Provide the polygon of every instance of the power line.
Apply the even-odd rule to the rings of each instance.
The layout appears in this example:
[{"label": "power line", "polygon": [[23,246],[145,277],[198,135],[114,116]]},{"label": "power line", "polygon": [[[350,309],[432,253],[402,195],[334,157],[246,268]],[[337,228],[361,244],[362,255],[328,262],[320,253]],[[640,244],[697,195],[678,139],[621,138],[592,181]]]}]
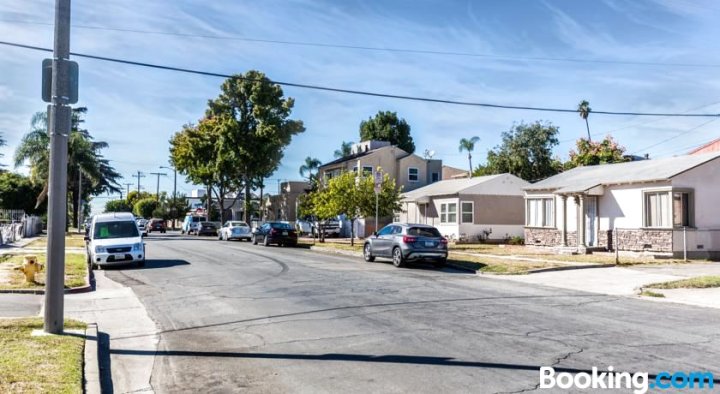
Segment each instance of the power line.
[{"label": "power line", "polygon": [[654,144],[641,149],[639,149],[629,154],[633,155],[638,153],[641,151],[646,151],[652,148],[670,141],[680,137],[698,129],[708,124],[717,120],[717,118],[711,119],[700,124],[687,130],[681,132],[671,137],[665,139]]},{"label": "power line", "polygon": [[[537,56],[533,57],[452,51],[444,51],[408,48],[386,47],[379,47],[360,45],[336,44],[331,43],[300,41],[264,39],[229,35],[218,35],[147,30],[85,25],[73,25],[73,28],[92,30],[109,31],[128,33],[158,35],[194,38],[237,41],[294,46],[347,49],[380,52],[408,53],[413,54],[484,58],[510,61],[533,62],[531,61],[607,64],[645,66],[704,68],[720,68],[720,64],[704,63],[675,63],[619,60],[590,59],[559,57],[549,57]],[[54,24],[47,22],[0,19],[1,22],[20,24],[51,26]]]},{"label": "power line", "polygon": [[[501,109],[564,113],[577,113],[577,109],[569,109],[508,105],[440,99],[435,98],[390,94],[330,87],[273,80],[268,80],[272,83],[283,86],[340,93],[424,102]],[[173,71],[215,77],[228,78],[235,77],[232,75],[175,67],[115,58],[93,55],[71,52],[70,54],[78,57],[124,64],[151,68],[169,71]],[[675,117],[720,117],[720,114],[643,113],[637,112],[592,111],[592,114],[599,115],[626,116],[652,116]],[[34,46],[3,41],[0,41],[0,45],[4,45],[46,52],[53,52],[50,49]],[[248,81],[260,82],[260,80],[242,77],[238,78]]]}]

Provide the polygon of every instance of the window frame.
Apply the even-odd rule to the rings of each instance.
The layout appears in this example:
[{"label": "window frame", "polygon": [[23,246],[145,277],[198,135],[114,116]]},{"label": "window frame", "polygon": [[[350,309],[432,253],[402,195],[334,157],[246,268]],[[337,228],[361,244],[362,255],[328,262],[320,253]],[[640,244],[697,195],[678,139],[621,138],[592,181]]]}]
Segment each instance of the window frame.
[{"label": "window frame", "polygon": [[[534,228],[556,228],[556,204],[555,197],[551,195],[538,195],[536,196],[529,196],[525,198],[525,227]],[[536,201],[537,206],[536,207],[540,212],[540,217],[539,215],[540,222],[538,223],[533,220],[537,215],[531,215],[531,204]],[[549,217],[546,202],[548,199],[550,202]]]},{"label": "window frame", "polygon": [[431,175],[431,183],[439,182],[441,180],[440,177],[440,173],[438,172],[432,172]]},{"label": "window frame", "polygon": [[[458,211],[457,202],[448,202],[440,204],[440,224],[458,224]],[[455,220],[450,220],[450,215],[455,215]],[[450,206],[454,206],[455,208],[453,212],[450,211]]]},{"label": "window frame", "polygon": [[[419,167],[408,167],[408,182],[412,182],[415,183],[420,181]],[[415,170],[416,173],[414,174],[415,180],[412,179],[411,170]]]},{"label": "window frame", "polygon": [[[460,224],[473,224],[474,222],[474,202],[472,201],[461,201],[460,204]],[[469,214],[470,212],[470,221],[466,221],[464,220],[464,216],[466,213],[463,207],[464,204],[470,204],[471,208]]]},{"label": "window frame", "polygon": [[[642,190],[642,228],[653,229],[680,229],[684,227],[691,228],[695,228],[694,189],[688,188],[676,188],[669,187],[665,188],[654,188]],[[663,194],[667,195],[667,206],[660,208],[665,210],[667,223],[664,225],[651,225],[649,213],[649,195],[661,195]],[[687,217],[685,218],[688,225],[675,225],[675,207],[674,200],[675,194],[682,194],[687,195]]]}]

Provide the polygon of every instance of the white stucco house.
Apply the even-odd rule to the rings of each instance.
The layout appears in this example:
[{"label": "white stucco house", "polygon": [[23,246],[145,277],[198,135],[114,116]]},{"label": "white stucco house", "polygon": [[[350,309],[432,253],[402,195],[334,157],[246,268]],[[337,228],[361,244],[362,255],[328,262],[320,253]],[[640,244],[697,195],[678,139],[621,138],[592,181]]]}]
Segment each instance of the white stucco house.
[{"label": "white stucco house", "polygon": [[582,253],[595,249],[633,251],[644,251],[682,256],[686,246],[689,257],[720,257],[720,152],[576,168],[525,187],[525,244],[574,249]]},{"label": "white stucco house", "polygon": [[488,239],[505,239],[516,236],[523,236],[524,220],[524,187],[531,184],[509,173],[496,175],[439,181],[403,194],[402,201],[403,210],[396,216],[396,221],[435,225],[443,235],[453,239],[465,238],[469,240]]}]

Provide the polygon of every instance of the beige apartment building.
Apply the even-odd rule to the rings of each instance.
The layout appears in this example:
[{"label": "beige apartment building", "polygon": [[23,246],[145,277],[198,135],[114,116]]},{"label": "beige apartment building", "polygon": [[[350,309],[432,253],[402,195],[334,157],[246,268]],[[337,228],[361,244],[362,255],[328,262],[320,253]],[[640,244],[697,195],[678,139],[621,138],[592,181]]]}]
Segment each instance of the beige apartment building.
[{"label": "beige apartment building", "polygon": [[441,180],[442,176],[442,161],[424,158],[415,154],[411,154],[385,141],[364,141],[354,145],[351,155],[322,165],[319,170],[320,177],[331,178],[347,171],[362,171],[372,174],[380,167],[382,171],[395,180],[397,185],[402,186],[404,192],[413,190]]},{"label": "beige apartment building", "polygon": [[298,200],[299,196],[305,193],[311,187],[308,181],[288,181],[280,183],[280,194],[276,195],[269,195],[263,203],[264,207],[264,220],[276,220],[294,222],[297,220],[297,214]]}]

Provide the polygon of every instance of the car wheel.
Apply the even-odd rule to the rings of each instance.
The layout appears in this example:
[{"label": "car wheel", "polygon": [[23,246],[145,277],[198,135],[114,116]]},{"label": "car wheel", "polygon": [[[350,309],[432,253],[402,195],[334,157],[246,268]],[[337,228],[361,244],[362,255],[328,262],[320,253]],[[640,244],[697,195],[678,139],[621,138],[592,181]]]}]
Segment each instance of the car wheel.
[{"label": "car wheel", "polygon": [[263,239],[263,246],[267,247],[267,246],[271,245],[269,243],[268,237],[266,235]]},{"label": "car wheel", "polygon": [[185,231],[183,230],[181,230],[181,235],[184,235],[185,233]]},{"label": "car wheel", "polygon": [[258,243],[256,236],[253,235],[251,241],[253,245],[257,245]]},{"label": "car wheel", "polygon": [[402,253],[401,249],[398,247],[393,248],[392,259],[393,264],[397,267],[403,267],[405,263]]},{"label": "car wheel", "polygon": [[364,260],[367,262],[374,262],[376,257],[372,256],[371,250],[371,246],[370,243],[366,243],[364,247],[363,252]]},{"label": "car wheel", "polygon": [[145,263],[146,261],[144,257],[142,260],[137,263],[138,268],[139,267],[144,267],[145,265]]},{"label": "car wheel", "polygon": [[433,262],[433,266],[438,269],[440,269],[445,267],[447,263],[447,258],[442,258]]}]

